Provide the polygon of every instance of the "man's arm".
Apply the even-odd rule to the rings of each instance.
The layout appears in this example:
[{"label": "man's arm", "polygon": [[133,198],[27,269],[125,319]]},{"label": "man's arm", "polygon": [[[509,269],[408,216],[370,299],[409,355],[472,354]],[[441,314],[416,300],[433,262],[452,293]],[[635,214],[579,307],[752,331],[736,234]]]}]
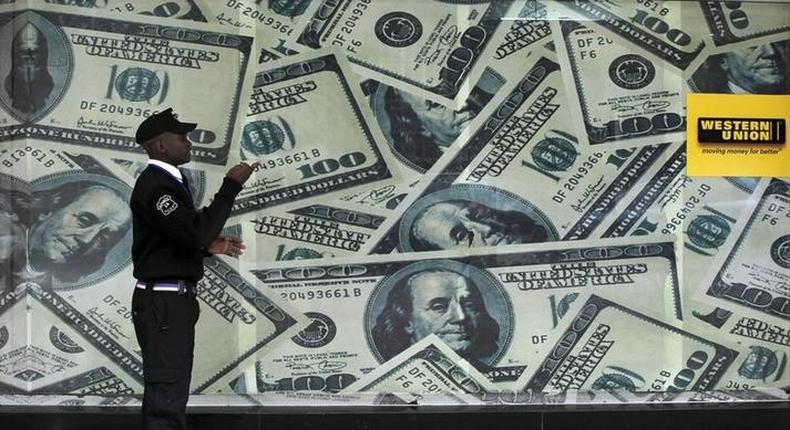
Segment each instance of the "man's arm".
[{"label": "man's arm", "polygon": [[158,231],[185,246],[190,248],[205,249],[218,237],[230,213],[234,199],[243,187],[237,180],[226,177],[211,203],[199,211],[191,207],[181,196],[175,185],[159,189],[152,193],[147,205],[147,211],[152,214],[152,223]]}]

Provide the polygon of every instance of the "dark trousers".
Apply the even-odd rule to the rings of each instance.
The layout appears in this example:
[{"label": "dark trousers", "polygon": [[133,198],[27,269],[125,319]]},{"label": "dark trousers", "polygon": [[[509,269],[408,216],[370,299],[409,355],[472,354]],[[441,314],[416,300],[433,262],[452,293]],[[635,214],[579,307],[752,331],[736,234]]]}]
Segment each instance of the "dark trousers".
[{"label": "dark trousers", "polygon": [[144,430],[174,429],[186,429],[186,405],[188,398],[193,358],[195,327],[199,314],[199,305],[194,293],[182,294],[178,292],[145,290],[135,287],[132,302],[133,322],[137,339],[142,351],[144,378],[144,392],[142,409]]}]

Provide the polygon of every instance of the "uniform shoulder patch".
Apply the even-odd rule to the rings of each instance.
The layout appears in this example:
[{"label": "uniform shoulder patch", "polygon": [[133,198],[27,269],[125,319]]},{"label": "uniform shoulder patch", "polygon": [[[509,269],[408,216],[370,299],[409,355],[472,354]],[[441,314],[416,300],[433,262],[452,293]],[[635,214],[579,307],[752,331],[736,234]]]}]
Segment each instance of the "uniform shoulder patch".
[{"label": "uniform shoulder patch", "polygon": [[156,209],[164,215],[167,216],[178,208],[178,204],[172,196],[168,194],[164,194],[157,199],[156,205]]}]

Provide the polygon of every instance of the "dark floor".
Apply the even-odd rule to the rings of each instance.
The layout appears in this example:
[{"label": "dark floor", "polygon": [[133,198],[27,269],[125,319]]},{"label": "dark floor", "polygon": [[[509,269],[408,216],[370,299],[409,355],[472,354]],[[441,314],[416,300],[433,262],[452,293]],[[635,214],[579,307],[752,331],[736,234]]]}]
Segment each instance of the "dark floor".
[{"label": "dark floor", "polygon": [[[750,409],[734,409],[658,410],[628,411],[614,410],[593,412],[585,411],[528,412],[448,413],[436,414],[414,413],[348,414],[291,414],[287,415],[195,414],[189,416],[190,430],[262,430],[266,429],[309,430],[317,429],[364,430],[386,429],[409,430],[497,430],[501,429],[516,430],[560,430],[564,429],[607,430],[625,429],[644,430],[660,429],[729,430],[747,429],[752,430],[790,430],[790,408]],[[0,430],[114,430],[141,429],[138,415],[125,413],[79,414],[40,413],[36,414],[4,413],[0,415]]]}]

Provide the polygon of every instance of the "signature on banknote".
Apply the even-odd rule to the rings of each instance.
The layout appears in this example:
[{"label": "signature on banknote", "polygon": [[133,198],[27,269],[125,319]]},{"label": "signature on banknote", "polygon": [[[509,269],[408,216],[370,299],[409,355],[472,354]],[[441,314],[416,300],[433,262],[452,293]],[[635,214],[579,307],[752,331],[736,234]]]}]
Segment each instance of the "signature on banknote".
[{"label": "signature on banknote", "polygon": [[328,371],[334,371],[342,369],[347,367],[348,363],[342,361],[322,360],[317,362],[311,363],[302,363],[296,362],[288,363],[285,367],[291,370],[305,370]]},{"label": "signature on banknote", "polygon": [[280,177],[275,179],[263,178],[257,180],[253,182],[249,185],[249,189],[256,189],[261,188],[265,190],[278,187],[280,182],[284,179],[284,177]]},{"label": "signature on banknote", "polygon": [[87,316],[92,320],[109,331],[116,339],[121,338],[130,339],[124,332],[124,328],[122,324],[104,315],[104,313],[98,311],[98,307],[92,307],[87,312]]},{"label": "signature on banknote", "polygon": [[642,103],[629,104],[627,103],[615,104],[612,108],[616,111],[621,112],[636,111],[640,111],[650,113],[663,110],[669,107],[672,103],[665,101],[646,101]]},{"label": "signature on banknote", "polygon": [[96,131],[100,131],[118,133],[122,132],[127,129],[132,128],[129,126],[125,126],[119,125],[116,121],[112,120],[103,120],[85,119],[84,117],[80,117],[77,121],[77,127],[82,129],[86,129]]}]

